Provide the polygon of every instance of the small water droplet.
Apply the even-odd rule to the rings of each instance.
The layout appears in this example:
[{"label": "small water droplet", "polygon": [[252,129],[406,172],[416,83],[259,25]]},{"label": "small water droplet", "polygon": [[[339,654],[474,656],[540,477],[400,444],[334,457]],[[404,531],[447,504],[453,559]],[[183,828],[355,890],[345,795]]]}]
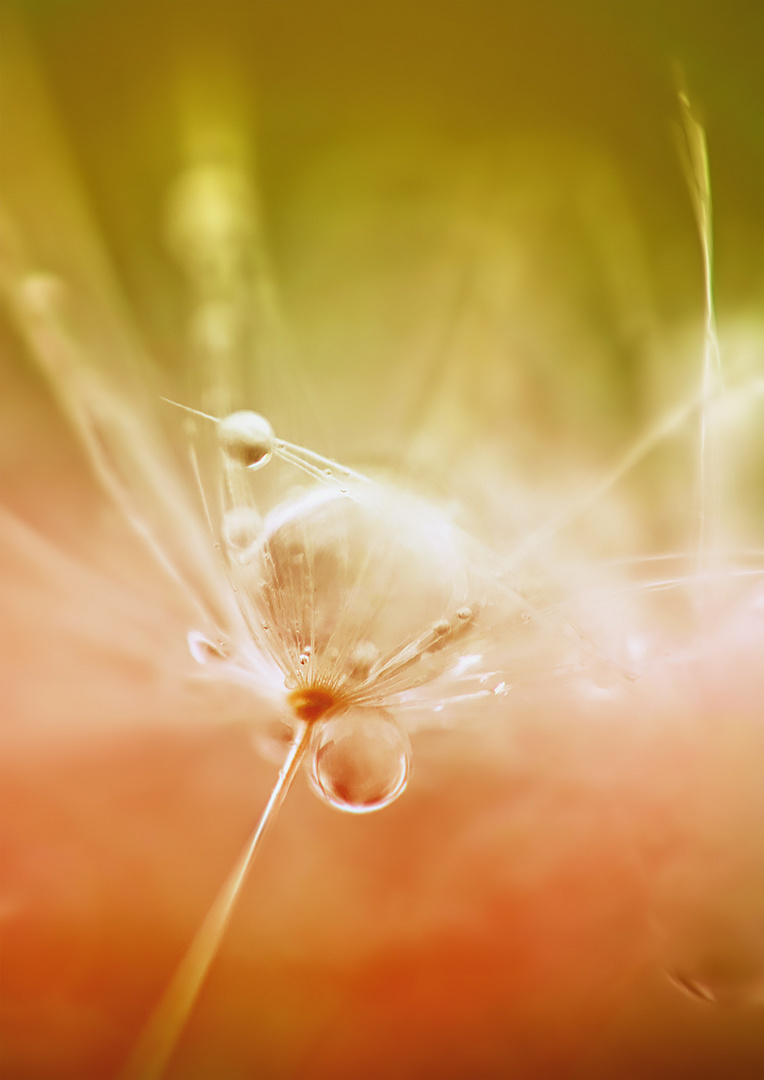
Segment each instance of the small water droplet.
[{"label": "small water droplet", "polygon": [[521,615],[521,619],[523,623],[527,625],[532,622],[532,615],[524,611]]},{"label": "small water droplet", "polygon": [[465,606],[458,609],[456,613],[457,619],[463,622],[470,620],[473,616],[473,612],[471,608],[467,606]]},{"label": "small water droplet", "polygon": [[317,730],[313,749],[312,780],[318,794],[332,806],[350,813],[366,813],[383,808],[395,800],[406,788],[410,767],[410,744],[406,734],[388,713],[382,710],[358,707],[321,724]]},{"label": "small water droplet", "polygon": [[224,453],[230,461],[240,466],[253,469],[262,467],[272,458],[274,435],[272,427],[266,418],[252,411],[238,411],[221,420],[218,425],[218,437]]}]

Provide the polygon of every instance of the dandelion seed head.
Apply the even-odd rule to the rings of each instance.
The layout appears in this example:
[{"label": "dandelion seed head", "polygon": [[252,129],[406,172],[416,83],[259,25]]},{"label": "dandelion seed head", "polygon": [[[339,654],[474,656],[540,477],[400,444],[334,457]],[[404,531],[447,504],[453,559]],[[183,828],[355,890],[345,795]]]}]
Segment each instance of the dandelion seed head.
[{"label": "dandelion seed head", "polygon": [[[479,581],[468,550],[454,526],[428,503],[375,483],[347,496],[334,487],[318,486],[266,515],[257,554],[239,572],[244,600],[269,627],[268,646],[296,695],[291,704],[299,716],[310,720],[342,701],[382,705],[431,680],[462,654],[474,626],[474,607],[464,603]],[[302,695],[325,694],[316,705]]]}]

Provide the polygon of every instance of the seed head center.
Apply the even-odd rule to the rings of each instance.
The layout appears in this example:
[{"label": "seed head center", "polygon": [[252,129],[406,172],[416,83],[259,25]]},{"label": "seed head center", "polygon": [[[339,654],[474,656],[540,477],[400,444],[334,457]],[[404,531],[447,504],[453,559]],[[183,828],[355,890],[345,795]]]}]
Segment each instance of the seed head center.
[{"label": "seed head center", "polygon": [[340,699],[336,693],[326,687],[311,685],[305,685],[297,688],[290,693],[287,700],[289,705],[294,713],[299,719],[311,723],[316,721],[337,707],[340,703]]}]

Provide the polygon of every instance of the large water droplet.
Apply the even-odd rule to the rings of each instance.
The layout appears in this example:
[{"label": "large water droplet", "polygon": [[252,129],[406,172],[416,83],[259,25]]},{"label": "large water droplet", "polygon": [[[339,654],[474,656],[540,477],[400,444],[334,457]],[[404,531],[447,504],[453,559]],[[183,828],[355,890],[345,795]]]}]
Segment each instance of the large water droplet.
[{"label": "large water droplet", "polygon": [[353,813],[366,813],[383,808],[395,800],[406,787],[410,766],[410,744],[406,734],[385,710],[357,707],[319,725],[315,738],[312,768],[312,780],[319,795],[336,808]]},{"label": "large water droplet", "polygon": [[228,459],[237,465],[253,469],[262,467],[271,459],[273,449],[274,433],[271,425],[266,418],[252,411],[238,411],[221,420],[218,425],[218,436],[222,448]]},{"label": "large water droplet", "polygon": [[262,528],[262,518],[254,507],[242,506],[233,509],[226,514],[223,521],[222,530],[227,549],[232,558],[243,565],[250,562],[257,550],[258,543]]}]

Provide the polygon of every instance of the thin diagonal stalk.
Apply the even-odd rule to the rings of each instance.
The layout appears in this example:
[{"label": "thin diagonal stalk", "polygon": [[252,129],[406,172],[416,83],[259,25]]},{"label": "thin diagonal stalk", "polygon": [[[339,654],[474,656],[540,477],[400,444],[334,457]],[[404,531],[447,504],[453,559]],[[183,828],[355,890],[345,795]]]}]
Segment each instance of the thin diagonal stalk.
[{"label": "thin diagonal stalk", "polygon": [[210,967],[218,952],[222,938],[252,862],[268,826],[285,799],[309,745],[311,729],[309,724],[303,724],[296,735],[265,808],[250,839],[214,901],[179,965],[170,983],[143,1030],[121,1075],[121,1080],[157,1080],[162,1075],[197,999]]}]

